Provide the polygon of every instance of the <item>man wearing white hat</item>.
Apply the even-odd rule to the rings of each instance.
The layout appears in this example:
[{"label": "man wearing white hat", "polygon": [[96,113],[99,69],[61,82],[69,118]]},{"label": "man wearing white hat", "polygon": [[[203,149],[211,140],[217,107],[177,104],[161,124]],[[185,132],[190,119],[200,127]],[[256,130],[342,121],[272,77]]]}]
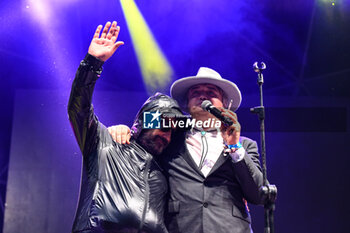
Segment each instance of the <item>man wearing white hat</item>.
[{"label": "man wearing white hat", "polygon": [[203,101],[208,100],[235,123],[229,127],[223,126],[219,129],[211,128],[194,128],[186,133],[185,140],[179,141],[166,151],[164,167],[168,175],[169,189],[169,195],[167,225],[169,232],[220,232],[224,233],[231,232],[251,232],[251,219],[245,200],[254,204],[261,204],[259,189],[263,182],[263,177],[260,166],[257,145],[253,140],[240,136],[240,125],[234,112],[240,105],[242,99],[240,91],[234,83],[221,77],[219,73],[209,68],[201,67],[196,76],[187,77],[175,81],[171,87],[171,95],[183,109],[189,112],[193,118],[204,121],[215,116],[202,109],[201,105]]},{"label": "man wearing white hat", "polygon": [[221,77],[219,73],[209,68],[201,67],[196,76],[187,77],[175,81],[171,87],[171,95],[185,111],[189,112],[192,118],[198,121],[204,121],[215,117],[207,111],[203,110],[201,106],[203,101],[208,100],[221,111],[223,115],[233,120],[233,125],[229,127],[223,125],[221,128],[195,127],[185,133],[182,138],[174,139],[171,144],[161,157],[163,159],[162,166],[168,178],[169,190],[169,198],[166,219],[167,229],[172,233],[178,232],[185,233],[198,233],[202,232],[211,233],[245,233],[252,232],[250,215],[246,203],[261,204],[259,189],[263,183],[263,177],[260,166],[257,146],[256,142],[248,138],[240,136],[240,125],[234,112],[241,104],[241,94],[237,86],[232,82]]}]

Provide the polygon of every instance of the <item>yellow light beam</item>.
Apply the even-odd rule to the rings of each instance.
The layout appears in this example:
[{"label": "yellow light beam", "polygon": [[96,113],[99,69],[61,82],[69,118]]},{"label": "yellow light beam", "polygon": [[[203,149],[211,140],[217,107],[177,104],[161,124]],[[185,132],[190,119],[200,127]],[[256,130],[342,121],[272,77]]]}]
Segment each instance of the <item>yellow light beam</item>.
[{"label": "yellow light beam", "polygon": [[128,27],[135,50],[136,54],[141,70],[144,82],[144,83],[149,94],[152,94],[156,91],[164,91],[168,89],[171,78],[173,74],[172,68],[167,61],[161,50],[157,44],[155,39],[153,35],[137,6],[133,0],[120,0],[123,11]]}]

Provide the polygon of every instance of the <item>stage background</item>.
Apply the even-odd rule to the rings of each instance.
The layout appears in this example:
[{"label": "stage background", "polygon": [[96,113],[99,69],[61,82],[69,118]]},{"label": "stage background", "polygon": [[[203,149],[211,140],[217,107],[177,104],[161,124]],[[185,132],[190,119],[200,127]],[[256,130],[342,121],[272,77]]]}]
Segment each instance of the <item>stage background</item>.
[{"label": "stage background", "polygon": [[[148,32],[152,32],[151,38],[163,56],[163,62],[170,67],[170,81],[164,88],[158,88],[169,95],[169,85],[178,78],[195,75],[199,67],[204,66],[212,68],[239,86],[243,96],[242,107],[237,112],[243,130],[242,134],[259,141],[257,118],[249,113],[249,108],[258,105],[258,87],[252,65],[255,61],[266,63],[264,91],[267,110],[267,136],[268,174],[270,182],[277,185],[279,191],[276,206],[276,232],[308,233],[313,232],[348,232],[349,207],[349,154],[350,52],[350,1],[344,0],[264,0],[233,1],[229,0],[143,0],[127,1],[135,4],[149,30],[132,39],[131,32],[137,24],[128,23],[124,14],[130,7],[122,9],[121,1],[65,0],[13,0],[0,2],[0,100],[0,231],[8,233],[69,232],[73,220],[79,188],[81,156],[69,124],[66,111],[70,87],[79,63],[84,58],[96,26],[116,19],[121,28],[120,39],[126,42],[105,65],[102,75],[96,86],[94,102],[99,119],[107,125],[122,123],[130,125],[138,108],[150,93],[150,82],[145,80],[142,69],[141,55],[146,54],[147,47],[137,51],[136,43],[144,42]],[[255,232],[263,232],[263,212],[261,207],[250,206]],[[151,52],[146,60],[153,60],[156,54]]]}]

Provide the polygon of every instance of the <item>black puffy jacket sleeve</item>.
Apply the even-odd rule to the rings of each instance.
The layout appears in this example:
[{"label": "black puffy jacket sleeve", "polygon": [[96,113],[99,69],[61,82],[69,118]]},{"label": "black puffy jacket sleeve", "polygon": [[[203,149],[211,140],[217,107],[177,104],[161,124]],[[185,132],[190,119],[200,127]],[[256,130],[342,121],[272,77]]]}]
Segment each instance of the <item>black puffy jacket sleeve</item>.
[{"label": "black puffy jacket sleeve", "polygon": [[81,61],[80,65],[77,71],[75,78],[73,82],[68,105],[68,111],[69,119],[71,123],[76,138],[83,155],[89,154],[93,148],[90,148],[96,145],[96,139],[98,120],[94,113],[92,103],[92,97],[96,81],[99,77],[102,71],[102,66],[104,62],[89,54],[87,54],[83,61]]}]

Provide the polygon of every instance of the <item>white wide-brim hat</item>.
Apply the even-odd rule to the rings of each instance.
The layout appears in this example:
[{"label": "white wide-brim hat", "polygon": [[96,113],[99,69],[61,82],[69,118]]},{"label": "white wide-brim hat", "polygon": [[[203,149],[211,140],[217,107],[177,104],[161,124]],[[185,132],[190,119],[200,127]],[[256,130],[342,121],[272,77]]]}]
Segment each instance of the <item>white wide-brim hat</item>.
[{"label": "white wide-brim hat", "polygon": [[[222,78],[221,75],[214,70],[206,67],[201,67],[198,71],[197,75],[183,78],[175,81],[172,85],[170,89],[171,96],[176,100],[177,100],[179,104],[183,109],[187,110],[187,93],[190,88],[195,85],[202,84],[211,84],[216,86],[220,88],[224,93],[224,101],[222,102],[229,104],[232,99],[230,110],[234,111],[237,110],[241,103],[242,98],[241,93],[237,86],[232,82],[228,80]],[[229,106],[225,106],[226,109]]]}]

